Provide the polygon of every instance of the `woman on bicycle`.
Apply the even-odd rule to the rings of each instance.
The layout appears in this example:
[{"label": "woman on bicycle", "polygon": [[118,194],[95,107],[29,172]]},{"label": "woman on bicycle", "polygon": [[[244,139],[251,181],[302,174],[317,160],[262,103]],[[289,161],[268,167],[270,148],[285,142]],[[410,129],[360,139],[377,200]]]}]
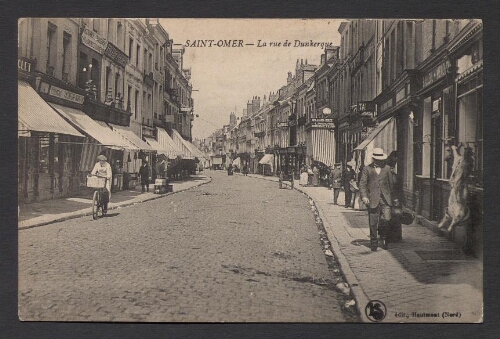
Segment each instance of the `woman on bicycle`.
[{"label": "woman on bicycle", "polygon": [[112,170],[110,165],[107,161],[107,158],[103,155],[98,155],[98,161],[91,172],[91,174],[96,176],[101,177],[107,178],[103,198],[104,207],[103,208],[103,213],[106,213],[108,205],[111,195],[111,188]]}]

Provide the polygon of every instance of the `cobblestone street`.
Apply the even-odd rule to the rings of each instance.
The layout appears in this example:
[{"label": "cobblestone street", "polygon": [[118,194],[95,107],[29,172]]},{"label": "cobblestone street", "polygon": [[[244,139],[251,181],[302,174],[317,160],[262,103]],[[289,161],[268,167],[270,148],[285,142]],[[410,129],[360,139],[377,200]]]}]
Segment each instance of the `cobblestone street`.
[{"label": "cobblestone street", "polygon": [[237,175],[229,176],[222,172],[211,171],[212,181],[208,184],[156,200],[110,211],[107,217],[94,221],[88,216],[34,228],[19,230],[19,315],[22,320],[69,321],[220,322],[339,322],[360,320],[352,313],[343,310],[343,304],[349,299],[333,288],[342,279],[326,260],[315,219],[306,197],[294,190],[280,190],[276,183]]}]

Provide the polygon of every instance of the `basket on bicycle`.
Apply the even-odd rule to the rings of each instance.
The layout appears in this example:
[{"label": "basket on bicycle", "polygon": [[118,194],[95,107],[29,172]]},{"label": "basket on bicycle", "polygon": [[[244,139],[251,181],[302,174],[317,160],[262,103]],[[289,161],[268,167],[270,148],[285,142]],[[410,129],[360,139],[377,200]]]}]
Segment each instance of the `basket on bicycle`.
[{"label": "basket on bicycle", "polygon": [[94,176],[87,176],[86,185],[86,187],[93,188],[105,188],[106,182],[106,178]]}]

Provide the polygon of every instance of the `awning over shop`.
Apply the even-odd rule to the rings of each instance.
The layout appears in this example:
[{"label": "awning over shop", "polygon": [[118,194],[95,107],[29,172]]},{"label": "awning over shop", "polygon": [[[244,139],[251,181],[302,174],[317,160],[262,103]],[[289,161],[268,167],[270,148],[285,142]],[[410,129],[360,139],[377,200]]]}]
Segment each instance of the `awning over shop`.
[{"label": "awning over shop", "polygon": [[69,122],[78,128],[104,146],[113,149],[138,149],[134,145],[121,138],[115,133],[111,133],[111,128],[104,123],[95,121],[82,111],[77,109],[72,108],[51,103],[50,105]]},{"label": "awning over shop", "polygon": [[30,136],[29,131],[46,132],[70,135],[80,137],[84,137],[84,135],[79,132],[67,122],[45,101],[38,94],[26,81],[18,81],[18,122],[19,136]]},{"label": "awning over shop", "polygon": [[205,158],[205,154],[202,152],[195,146],[191,143],[187,141],[185,141],[187,146],[192,154],[200,159]]},{"label": "awning over shop", "polygon": [[110,130],[117,138],[118,139],[126,145],[122,148],[129,150],[130,151],[138,151],[141,149],[132,143],[126,138],[121,134],[116,131],[117,130],[112,129],[112,127],[106,123],[102,121],[94,121],[104,128],[109,133]]},{"label": "awning over shop", "polygon": [[315,160],[323,163],[328,166],[333,166],[335,162],[335,133],[327,129],[311,129],[311,145],[310,156]]},{"label": "awning over shop", "polygon": [[146,151],[153,151],[153,148],[148,144],[144,141],[132,131],[123,126],[116,125],[112,124],[110,124],[114,131],[118,133],[141,150]]},{"label": "awning over shop", "polygon": [[157,128],[157,134],[158,142],[161,146],[167,153],[168,157],[171,159],[175,159],[179,156],[183,155],[181,150],[180,150],[172,139],[165,130],[161,128]]},{"label": "awning over shop", "polygon": [[146,142],[160,155],[164,155],[168,157],[168,153],[167,150],[164,149],[161,144],[158,143],[155,139],[151,138],[145,137]]},{"label": "awning over shop", "polygon": [[266,165],[268,165],[273,166],[274,162],[274,155],[272,154],[265,154],[263,158],[259,161],[259,164]]},{"label": "awning over shop", "polygon": [[175,143],[182,152],[184,160],[185,159],[193,159],[196,157],[195,156],[191,151],[187,141],[183,139],[179,132],[174,129],[173,132],[172,138]]},{"label": "awning over shop", "polygon": [[372,161],[372,152],[373,148],[382,148],[387,155],[388,155],[397,148],[397,132],[395,119],[396,118],[392,117],[382,122],[372,131],[368,137],[355,148],[355,151],[365,151],[364,164],[369,165]]},{"label": "awning over shop", "polygon": [[237,157],[232,163],[233,166],[241,167],[241,161],[240,157]]}]

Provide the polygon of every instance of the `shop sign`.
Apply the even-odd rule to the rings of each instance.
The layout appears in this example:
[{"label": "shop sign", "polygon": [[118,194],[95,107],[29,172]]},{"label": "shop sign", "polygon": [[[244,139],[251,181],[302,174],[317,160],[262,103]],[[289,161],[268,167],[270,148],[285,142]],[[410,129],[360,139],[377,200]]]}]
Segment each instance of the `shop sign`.
[{"label": "shop sign", "polygon": [[111,43],[108,43],[107,47],[105,51],[105,55],[110,58],[118,64],[123,67],[125,67],[129,61],[129,57],[117,47]]},{"label": "shop sign", "polygon": [[278,122],[277,125],[278,128],[285,128],[289,126],[288,123],[289,122]]},{"label": "shop sign", "polygon": [[380,111],[383,112],[384,112],[393,106],[393,100],[392,98],[383,103],[380,107]]},{"label": "shop sign", "polygon": [[375,103],[372,101],[365,101],[363,102],[359,102],[357,106],[358,113],[359,112],[361,113],[366,112],[374,112],[375,110]]},{"label": "shop sign", "polygon": [[311,118],[311,127],[315,128],[319,128],[334,129],[335,127],[334,119],[332,118]]},{"label": "shop sign", "polygon": [[406,91],[406,87],[402,87],[396,94],[396,103],[398,103],[407,97]]},{"label": "shop sign", "polygon": [[107,48],[108,43],[107,39],[102,37],[94,31],[90,30],[86,27],[85,27],[82,33],[81,39],[83,44],[101,54],[104,54]]},{"label": "shop sign", "polygon": [[434,82],[440,79],[446,75],[447,71],[451,65],[449,60],[446,60],[446,61],[442,63],[423,76],[423,87],[425,87]]},{"label": "shop sign", "polygon": [[349,127],[349,123],[348,122],[344,122],[339,125],[339,129],[347,129]]},{"label": "shop sign", "polygon": [[56,97],[76,103],[81,104],[83,104],[84,100],[84,96],[71,92],[55,86],[51,85],[50,87],[49,94],[52,96]]},{"label": "shop sign", "polygon": [[35,67],[36,61],[25,58],[20,57],[19,59],[18,57],[18,70],[24,71],[27,72],[31,72]]}]

